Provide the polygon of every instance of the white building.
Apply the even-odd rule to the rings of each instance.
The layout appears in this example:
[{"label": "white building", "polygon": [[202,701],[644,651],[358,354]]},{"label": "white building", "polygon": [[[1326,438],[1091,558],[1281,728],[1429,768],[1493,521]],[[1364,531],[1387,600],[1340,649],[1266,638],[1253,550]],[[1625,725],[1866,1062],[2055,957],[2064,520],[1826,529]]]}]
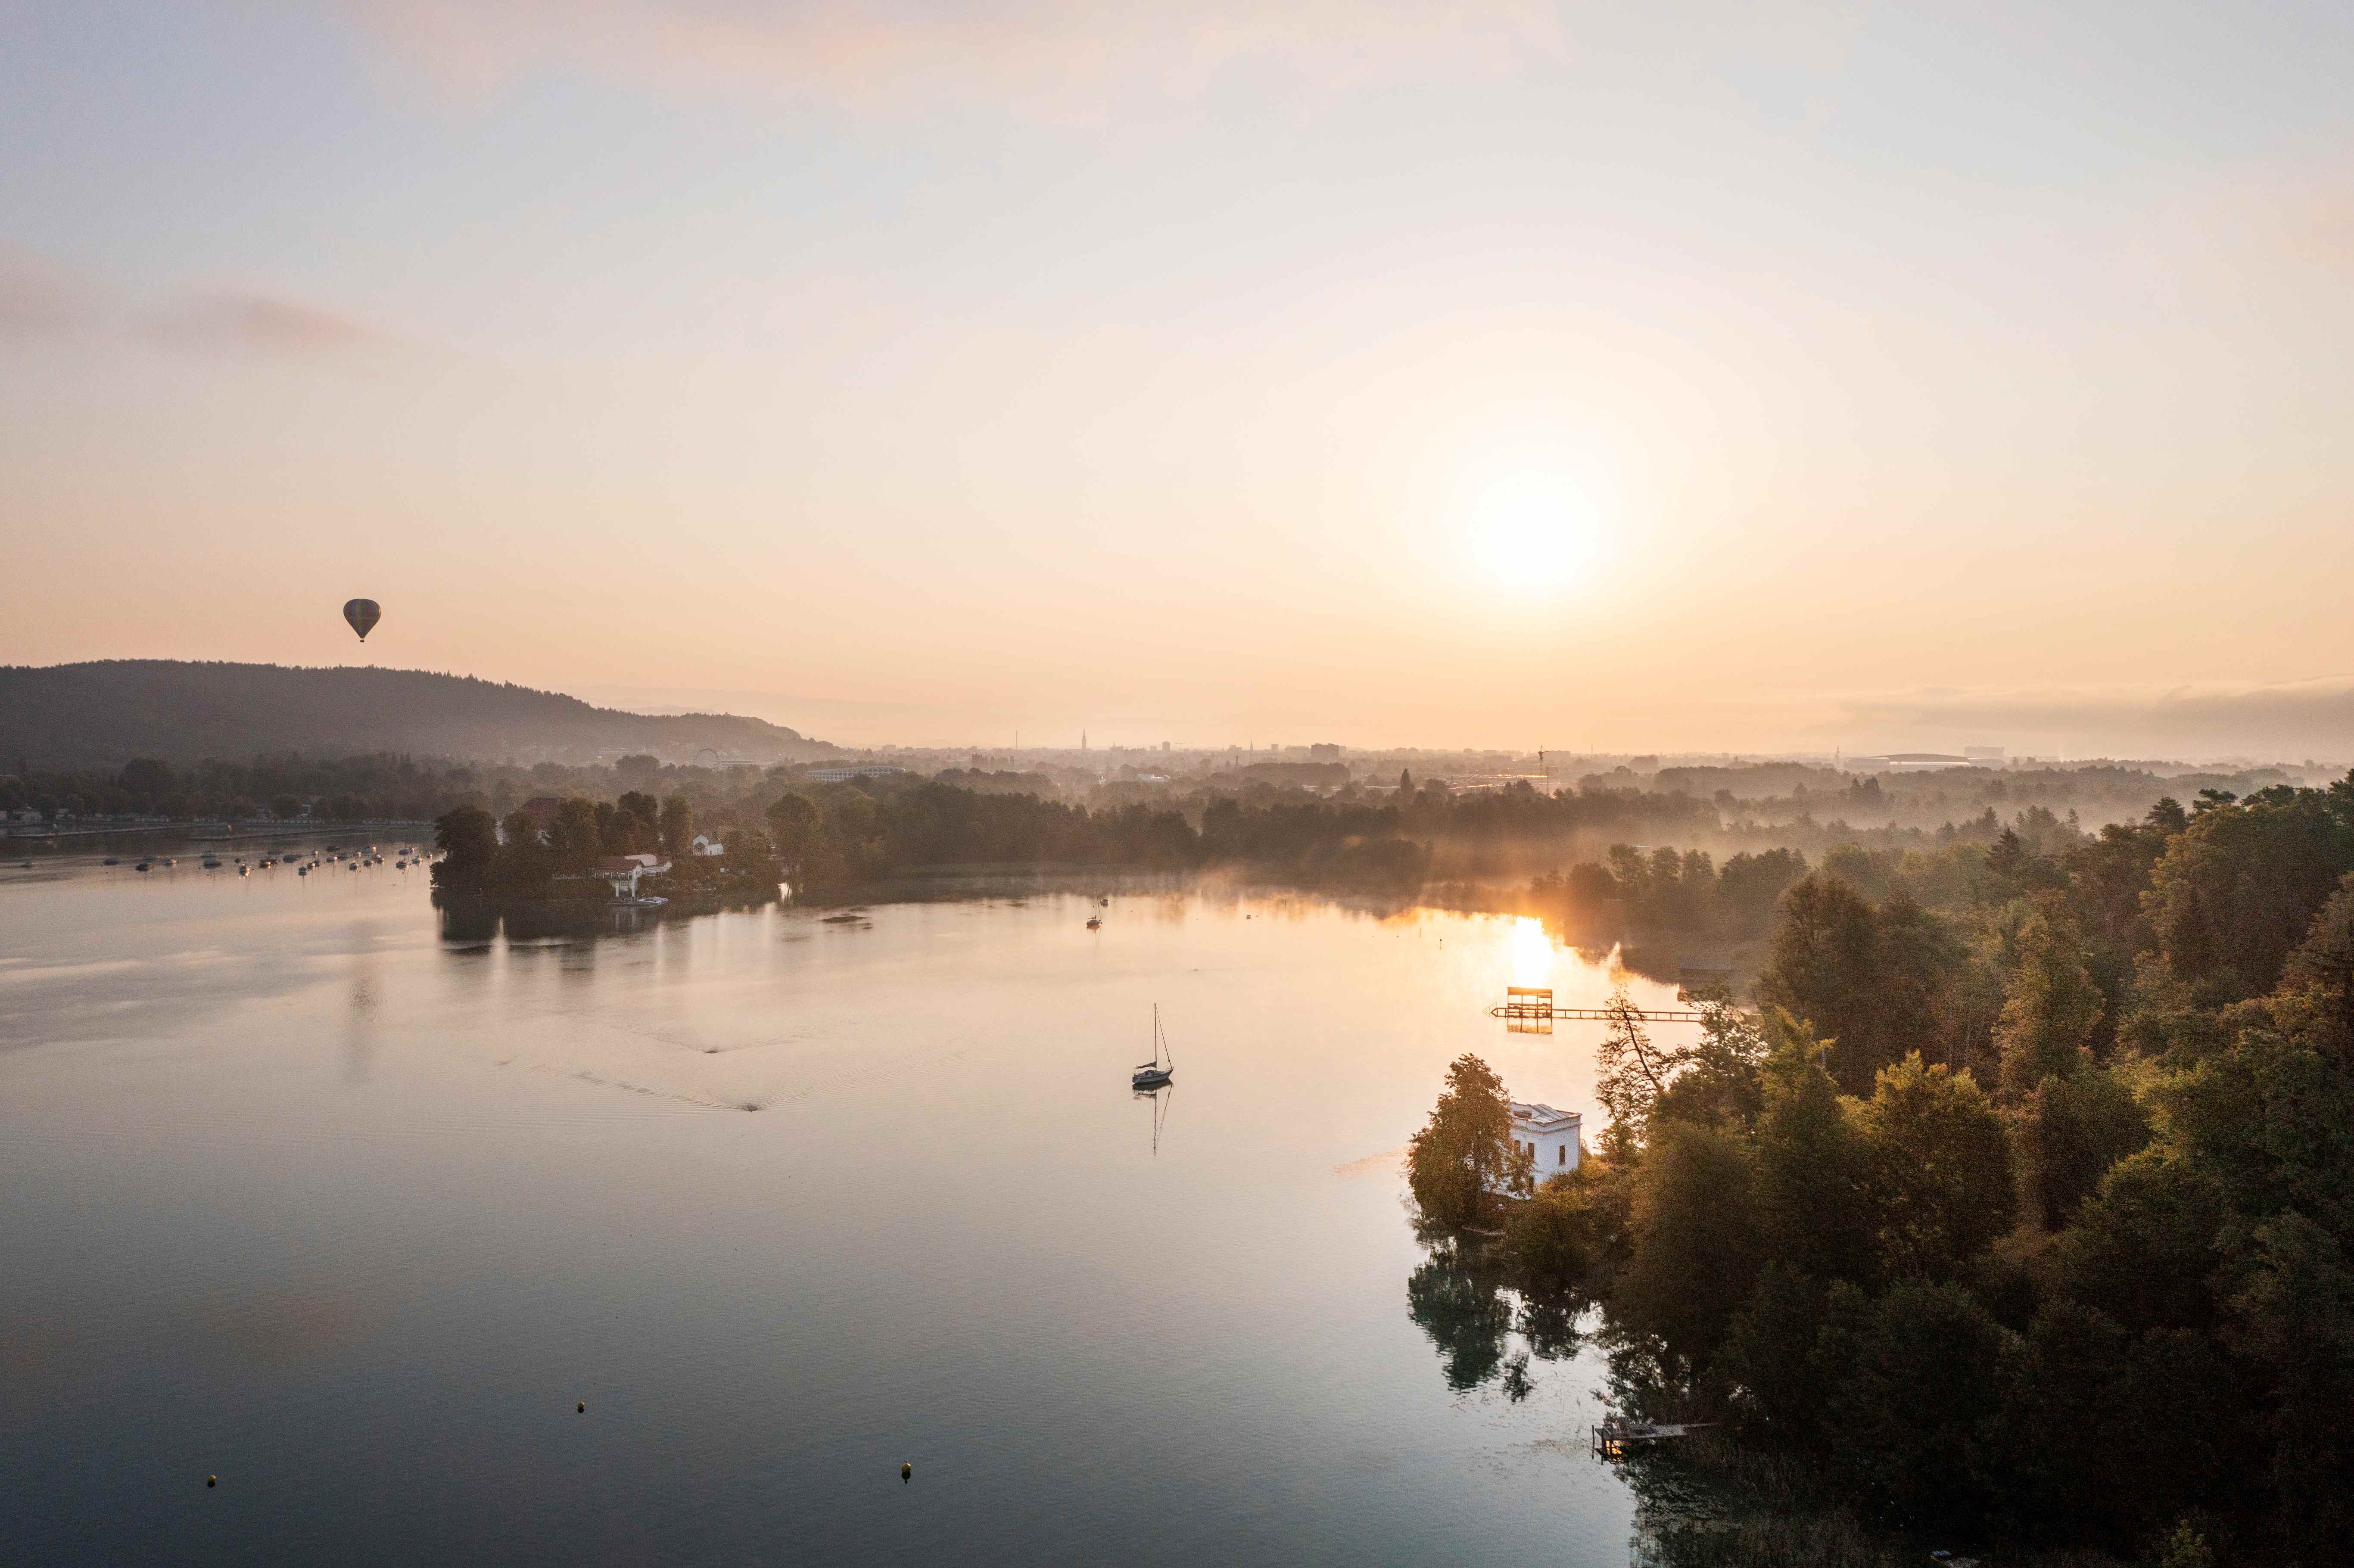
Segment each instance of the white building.
[{"label": "white building", "polygon": [[1512,1137],[1517,1145],[1531,1151],[1534,1164],[1534,1180],[1541,1184],[1552,1176],[1579,1169],[1582,1158],[1581,1113],[1563,1111],[1545,1104],[1512,1101],[1511,1105]]},{"label": "white building", "polygon": [[697,833],[692,841],[691,853],[698,856],[714,857],[723,855],[725,852],[723,842],[715,836]]},{"label": "white building", "polygon": [[672,863],[652,853],[605,856],[599,863],[599,872],[610,884],[615,897],[637,898],[640,880],[644,876],[665,874],[672,870]]}]

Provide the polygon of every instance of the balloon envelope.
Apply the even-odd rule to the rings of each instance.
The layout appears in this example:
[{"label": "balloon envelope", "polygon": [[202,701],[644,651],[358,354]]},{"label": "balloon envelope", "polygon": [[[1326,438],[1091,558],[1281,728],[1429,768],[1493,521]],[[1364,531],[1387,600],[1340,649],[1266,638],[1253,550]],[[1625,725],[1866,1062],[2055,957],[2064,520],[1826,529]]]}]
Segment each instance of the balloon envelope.
[{"label": "balloon envelope", "polygon": [[355,598],[344,606],[343,616],[363,641],[380,619],[380,608],[375,600]]}]

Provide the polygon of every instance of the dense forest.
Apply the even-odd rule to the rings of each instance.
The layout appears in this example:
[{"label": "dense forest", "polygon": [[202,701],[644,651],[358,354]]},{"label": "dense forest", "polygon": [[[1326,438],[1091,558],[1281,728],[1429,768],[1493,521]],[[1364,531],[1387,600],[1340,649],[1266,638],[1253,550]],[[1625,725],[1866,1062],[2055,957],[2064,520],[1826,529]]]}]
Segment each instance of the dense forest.
[{"label": "dense forest", "polygon": [[[1934,1530],[2020,1548],[2076,1546],[2166,1563],[2337,1563],[2354,1556],[2354,775],[2325,789],[2278,786],[2236,800],[2221,792],[2044,850],[2012,833],[1986,853],[1808,870],[1780,895],[1755,1015],[1712,1001],[1706,1026],[1680,1042],[1621,1012],[1602,1051],[1599,1095],[1612,1119],[1583,1170],[1536,1187],[1493,1145],[1502,1088],[1474,1057],[1458,1063],[1409,1169],[1433,1251],[1408,1305],[1446,1351],[1450,1377],[1526,1383],[1528,1357],[1564,1353],[1584,1303],[1600,1301],[1620,1401],[1638,1415],[1720,1423],[1734,1439],[1692,1443],[1692,1462],[1777,1479],[1779,1505],[1889,1531]],[[1670,1543],[1691,1561],[1744,1561],[1723,1532]],[[1779,1560],[1764,1523],[1747,1560]],[[1501,1218],[1503,1242],[1487,1247],[1473,1230]]]},{"label": "dense forest", "polygon": [[631,749],[688,754],[702,747],[765,761],[813,758],[836,749],[762,720],[717,714],[658,717],[595,707],[570,696],[468,677],[366,666],[307,667],[151,660],[121,660],[46,667],[0,666],[0,763],[47,771],[113,769],[143,757],[181,766],[202,759],[294,752],[330,757],[389,752],[458,758],[566,758]]}]

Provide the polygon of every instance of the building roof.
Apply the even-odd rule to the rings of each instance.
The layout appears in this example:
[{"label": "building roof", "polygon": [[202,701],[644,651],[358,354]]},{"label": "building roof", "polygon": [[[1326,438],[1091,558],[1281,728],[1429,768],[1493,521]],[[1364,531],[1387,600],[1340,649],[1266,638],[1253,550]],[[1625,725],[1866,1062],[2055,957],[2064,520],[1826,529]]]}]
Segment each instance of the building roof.
[{"label": "building roof", "polygon": [[1513,1123],[1536,1132],[1565,1131],[1579,1127],[1582,1122],[1582,1113],[1564,1111],[1545,1104],[1512,1101],[1510,1106]]},{"label": "building roof", "polygon": [[565,801],[561,797],[541,796],[527,800],[518,810],[543,828],[550,824],[560,810]]}]

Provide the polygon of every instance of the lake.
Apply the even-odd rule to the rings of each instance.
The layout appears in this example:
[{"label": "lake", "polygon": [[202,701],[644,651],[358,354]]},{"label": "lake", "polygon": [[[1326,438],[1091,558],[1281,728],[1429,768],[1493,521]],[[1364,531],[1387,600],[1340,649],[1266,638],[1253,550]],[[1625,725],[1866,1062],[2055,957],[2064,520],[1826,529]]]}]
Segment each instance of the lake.
[{"label": "lake", "polygon": [[[11,1562],[1272,1563],[1627,1563],[1635,1501],[1585,1446],[1606,1369],[1592,1348],[1511,1372],[1522,1339],[1443,1347],[1408,1311],[1418,1266],[1398,1158],[1458,1053],[1480,1052],[1517,1096],[1585,1111],[1592,1140],[1594,1025],[1513,1035],[1485,1012],[1515,982],[1598,1004],[1613,976],[1513,918],[1417,911],[1390,916],[1214,885],[1116,892],[1108,909],[1073,893],[643,919],[639,929],[535,938],[445,928],[419,871],[134,871],[69,854],[0,874],[0,1468],[8,1478],[0,1558]],[[1173,1044],[1177,1082],[1158,1100],[1129,1093],[1157,1001]],[[1628,976],[1638,1002],[1666,1003],[1670,990]]]}]

